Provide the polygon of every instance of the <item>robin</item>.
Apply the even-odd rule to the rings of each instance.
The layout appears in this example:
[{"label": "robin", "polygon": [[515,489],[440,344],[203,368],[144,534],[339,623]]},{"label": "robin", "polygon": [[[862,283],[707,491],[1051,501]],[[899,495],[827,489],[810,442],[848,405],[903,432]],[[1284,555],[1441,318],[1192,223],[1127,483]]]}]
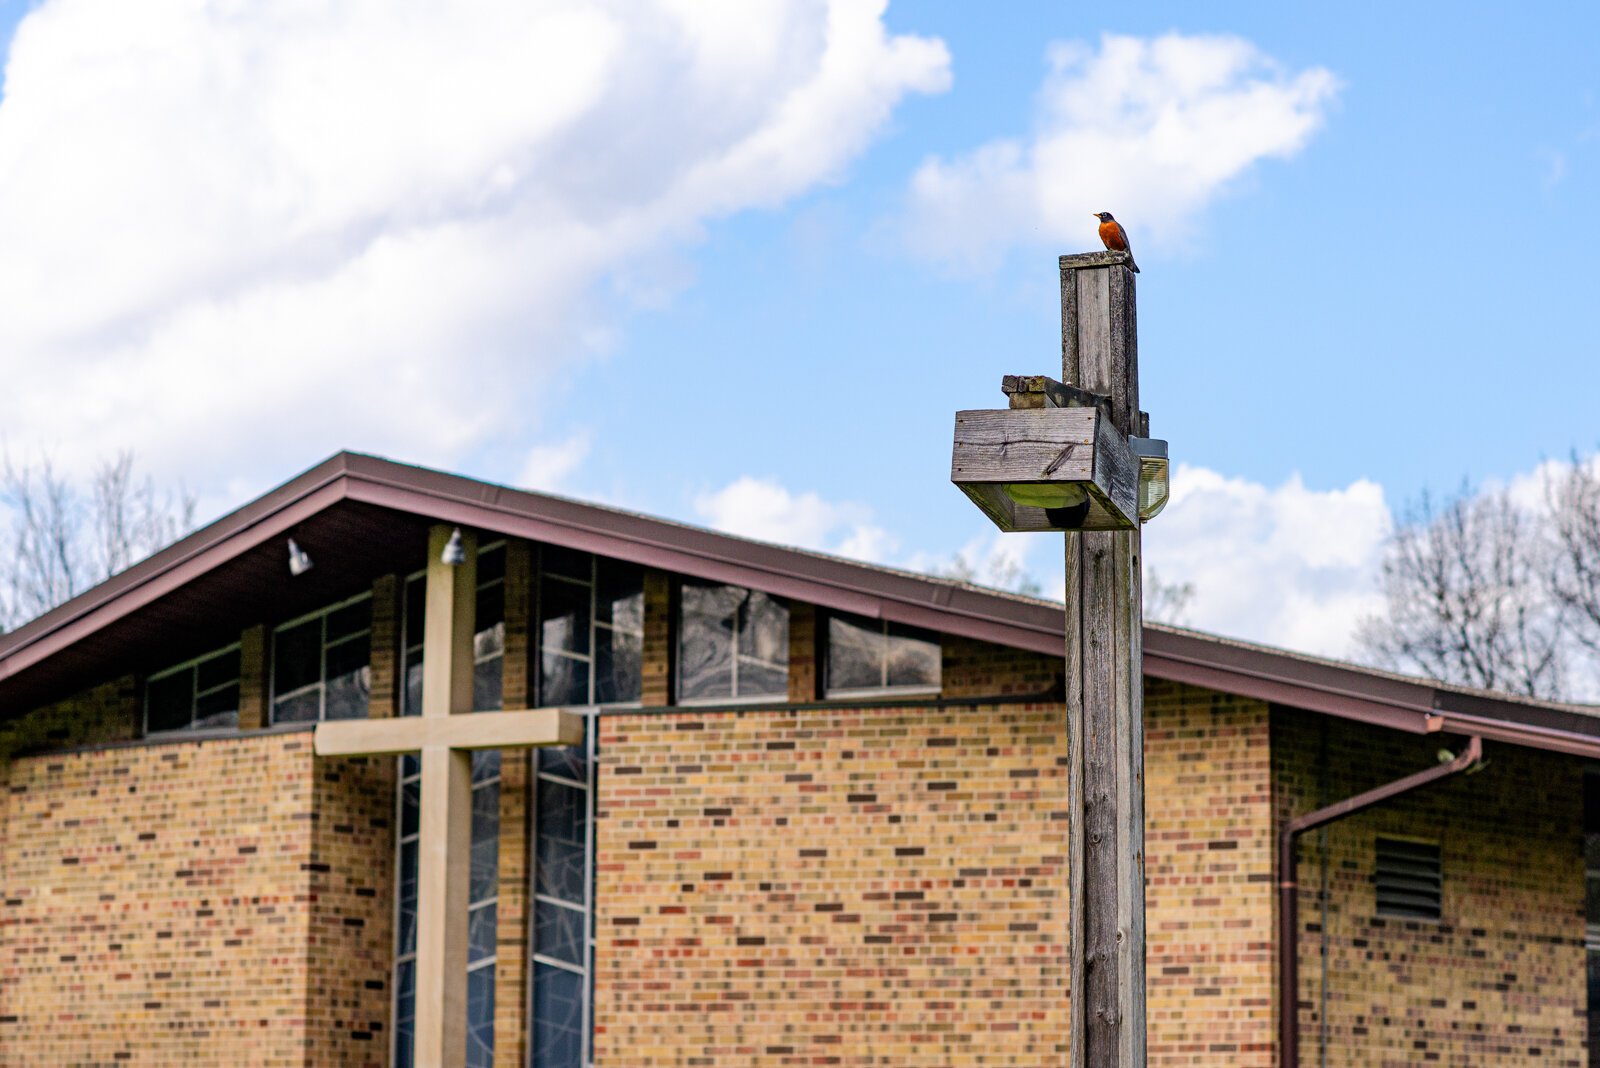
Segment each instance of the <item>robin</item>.
[{"label": "robin", "polygon": [[1133,273],[1139,273],[1139,269],[1133,259],[1126,232],[1120,223],[1115,220],[1110,212],[1093,213],[1100,221],[1098,233],[1106,249],[1129,253],[1129,266]]}]

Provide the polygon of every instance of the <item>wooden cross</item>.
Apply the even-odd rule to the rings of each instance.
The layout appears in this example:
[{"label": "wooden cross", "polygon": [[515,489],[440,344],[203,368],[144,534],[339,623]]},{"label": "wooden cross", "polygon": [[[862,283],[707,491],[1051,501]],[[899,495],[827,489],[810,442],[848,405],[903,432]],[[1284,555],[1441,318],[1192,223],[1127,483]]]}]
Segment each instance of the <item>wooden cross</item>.
[{"label": "wooden cross", "polygon": [[421,1068],[459,1068],[466,1058],[468,915],[471,859],[471,750],[576,745],[583,741],[583,717],[560,707],[472,714],[477,557],[475,536],[463,532],[464,561],[451,566],[441,559],[453,529],[443,524],[430,529],[423,646],[422,715],[414,717],[322,722],[314,730],[314,751],[318,756],[393,755],[420,752],[421,772],[416,933],[414,1063]]}]

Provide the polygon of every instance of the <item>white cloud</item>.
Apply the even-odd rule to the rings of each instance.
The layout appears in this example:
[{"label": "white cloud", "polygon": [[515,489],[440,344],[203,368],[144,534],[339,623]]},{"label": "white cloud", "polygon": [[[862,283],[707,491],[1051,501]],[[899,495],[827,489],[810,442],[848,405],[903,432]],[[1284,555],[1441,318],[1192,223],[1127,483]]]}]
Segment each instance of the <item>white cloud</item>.
[{"label": "white cloud", "polygon": [[1197,212],[1259,160],[1295,156],[1318,129],[1339,88],[1337,78],[1323,67],[1292,73],[1244,39],[1227,36],[1187,36],[1171,33],[1154,38],[1105,35],[1097,51],[1078,43],[1058,43],[1049,50],[1050,70],[1039,92],[1034,132],[1027,140],[998,139],[953,159],[929,158],[913,177],[906,240],[915,251],[955,264],[988,267],[1013,243],[1095,243],[1091,212],[1110,210],[1128,224],[1136,252],[1181,239]]},{"label": "white cloud", "polygon": [[537,445],[528,451],[517,484],[524,488],[549,492],[558,491],[569,477],[587,457],[591,446],[591,435],[585,431],[562,441]]},{"label": "white cloud", "polygon": [[610,277],[624,302],[656,299],[682,284],[627,275],[640,263],[667,264],[707,219],[774,204],[841,175],[907,93],[942,91],[949,79],[943,43],[885,31],[882,0],[563,0],[442,5],[414,0],[357,0],[339,5],[129,5],[112,0],[50,0],[23,18],[11,48],[0,112],[0,347],[8,367],[0,419],[12,443],[54,448],[67,466],[129,446],[154,470],[217,485],[251,462],[265,476],[347,445],[445,465],[487,441],[528,429],[563,372],[605,346],[611,333],[595,302],[596,282]]},{"label": "white cloud", "polygon": [[1276,488],[1182,464],[1173,476],[1173,498],[1161,515],[1144,529],[1145,569],[1155,568],[1165,582],[1194,584],[1187,623],[1201,630],[1329,656],[1348,656],[1355,625],[1364,616],[1384,611],[1378,580],[1385,541],[1393,525],[1381,485],[1361,479],[1340,490],[1309,490],[1297,475]]},{"label": "white cloud", "polygon": [[774,479],[743,476],[717,490],[701,493],[694,499],[694,508],[702,520],[716,530],[784,545],[829,552],[874,563],[886,562],[898,549],[899,541],[873,522],[871,509],[863,504],[828,502],[815,492],[793,493]]}]

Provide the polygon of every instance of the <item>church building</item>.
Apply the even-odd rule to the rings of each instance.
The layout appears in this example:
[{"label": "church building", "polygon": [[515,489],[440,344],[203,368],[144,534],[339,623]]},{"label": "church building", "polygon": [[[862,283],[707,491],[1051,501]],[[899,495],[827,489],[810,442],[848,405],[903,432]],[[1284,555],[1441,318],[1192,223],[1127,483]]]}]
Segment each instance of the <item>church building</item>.
[{"label": "church building", "polygon": [[[468,1065],[501,1068],[1059,1066],[1068,1052],[1063,606],[348,453],[339,454],[0,640],[0,1065]],[[1152,624],[1144,630],[1146,958],[1150,1061],[1157,1065],[1590,1065],[1600,1004],[1600,720],[1591,709],[1474,692]],[[1296,818],[1430,769],[1438,778],[1297,833]],[[1298,885],[1295,913],[1281,904],[1281,882]]]}]

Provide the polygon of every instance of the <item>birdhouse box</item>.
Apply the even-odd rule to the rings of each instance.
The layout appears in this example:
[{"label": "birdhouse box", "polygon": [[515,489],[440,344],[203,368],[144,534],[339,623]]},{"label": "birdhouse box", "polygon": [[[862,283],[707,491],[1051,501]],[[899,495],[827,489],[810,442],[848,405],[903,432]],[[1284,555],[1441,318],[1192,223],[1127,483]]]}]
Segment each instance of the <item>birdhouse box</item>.
[{"label": "birdhouse box", "polygon": [[1129,444],[1101,406],[959,411],[956,415],[951,479],[1004,531],[1122,530],[1138,526],[1140,464]]}]

